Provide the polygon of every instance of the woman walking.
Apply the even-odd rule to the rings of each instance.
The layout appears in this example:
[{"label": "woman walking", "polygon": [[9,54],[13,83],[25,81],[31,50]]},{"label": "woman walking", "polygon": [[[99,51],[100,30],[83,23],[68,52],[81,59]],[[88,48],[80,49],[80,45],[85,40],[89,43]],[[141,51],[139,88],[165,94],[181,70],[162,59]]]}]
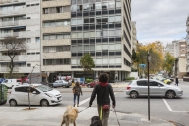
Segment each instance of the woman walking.
[{"label": "woman walking", "polygon": [[79,102],[80,94],[83,95],[82,92],[82,90],[80,86],[78,80],[73,88],[74,98],[74,106],[73,104],[74,108],[76,104],[76,96],[77,98],[77,107],[79,107]]}]

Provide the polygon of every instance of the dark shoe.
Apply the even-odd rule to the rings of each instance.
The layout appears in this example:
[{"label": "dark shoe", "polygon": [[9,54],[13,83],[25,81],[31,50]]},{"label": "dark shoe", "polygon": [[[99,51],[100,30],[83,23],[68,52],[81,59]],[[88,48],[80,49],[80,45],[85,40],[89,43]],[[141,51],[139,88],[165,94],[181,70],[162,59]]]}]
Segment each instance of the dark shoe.
[{"label": "dark shoe", "polygon": [[77,107],[79,107],[79,104],[77,104]]},{"label": "dark shoe", "polygon": [[75,104],[72,106],[75,107]]}]

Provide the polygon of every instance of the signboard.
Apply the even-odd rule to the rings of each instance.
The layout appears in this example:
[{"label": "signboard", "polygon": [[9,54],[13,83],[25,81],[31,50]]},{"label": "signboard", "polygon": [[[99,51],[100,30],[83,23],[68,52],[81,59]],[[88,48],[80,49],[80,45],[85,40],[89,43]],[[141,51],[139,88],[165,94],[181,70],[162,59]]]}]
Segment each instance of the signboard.
[{"label": "signboard", "polygon": [[140,67],[145,68],[146,66],[146,64],[139,64]]}]

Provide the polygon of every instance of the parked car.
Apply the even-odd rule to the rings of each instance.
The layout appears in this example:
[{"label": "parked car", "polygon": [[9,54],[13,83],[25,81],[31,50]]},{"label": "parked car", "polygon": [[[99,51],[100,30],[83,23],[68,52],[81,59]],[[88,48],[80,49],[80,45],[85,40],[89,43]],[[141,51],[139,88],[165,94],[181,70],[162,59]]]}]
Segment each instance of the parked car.
[{"label": "parked car", "polygon": [[[171,85],[167,85],[160,81],[156,80],[151,80],[150,78],[150,96],[164,96],[171,99],[172,98],[179,97],[183,95],[183,90],[177,86]],[[140,96],[148,96],[148,80],[146,79],[142,79],[138,80],[134,80],[127,86],[126,91],[126,95],[128,95],[132,98],[136,98]]]},{"label": "parked car", "polygon": [[71,86],[71,82],[69,82],[65,80],[57,80],[53,83],[52,84],[51,86],[54,87],[65,87],[69,88]]},{"label": "parked car", "polygon": [[8,101],[10,106],[13,107],[19,105],[28,105],[28,89],[30,86],[30,105],[39,105],[43,106],[54,105],[60,103],[62,101],[62,97],[59,91],[53,89],[47,86],[45,86],[41,84],[33,84],[29,85],[30,84],[26,85],[13,86],[10,96]]},{"label": "parked car", "polygon": [[88,88],[92,88],[96,86],[98,83],[95,81],[91,82],[86,84],[86,85]]},{"label": "parked car", "polygon": [[6,86],[10,89],[11,88],[15,85],[19,85],[22,84],[20,79],[6,79],[1,83]]}]

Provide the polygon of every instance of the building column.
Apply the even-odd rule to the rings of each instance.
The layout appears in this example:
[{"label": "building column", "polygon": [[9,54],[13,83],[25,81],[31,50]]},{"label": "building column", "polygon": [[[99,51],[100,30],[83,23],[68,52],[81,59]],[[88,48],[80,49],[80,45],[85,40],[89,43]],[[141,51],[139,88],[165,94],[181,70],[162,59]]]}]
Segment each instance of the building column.
[{"label": "building column", "polygon": [[71,74],[72,80],[74,77],[74,71],[72,71]]},{"label": "building column", "polygon": [[98,78],[98,71],[95,71],[95,79]]}]

